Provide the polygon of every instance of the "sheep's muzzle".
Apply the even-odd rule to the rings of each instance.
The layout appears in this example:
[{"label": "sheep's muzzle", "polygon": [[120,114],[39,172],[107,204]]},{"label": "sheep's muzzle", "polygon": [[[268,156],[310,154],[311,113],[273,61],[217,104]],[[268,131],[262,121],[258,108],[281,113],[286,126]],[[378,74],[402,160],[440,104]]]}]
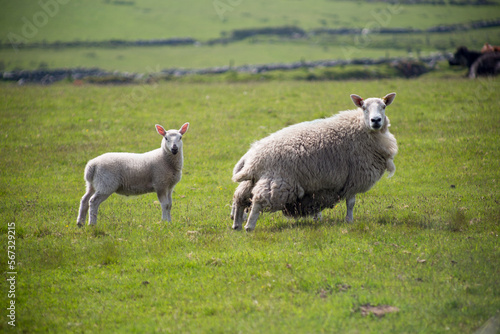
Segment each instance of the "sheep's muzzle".
[{"label": "sheep's muzzle", "polygon": [[382,118],[372,118],[370,123],[371,127],[373,130],[377,130],[381,128],[382,126]]}]

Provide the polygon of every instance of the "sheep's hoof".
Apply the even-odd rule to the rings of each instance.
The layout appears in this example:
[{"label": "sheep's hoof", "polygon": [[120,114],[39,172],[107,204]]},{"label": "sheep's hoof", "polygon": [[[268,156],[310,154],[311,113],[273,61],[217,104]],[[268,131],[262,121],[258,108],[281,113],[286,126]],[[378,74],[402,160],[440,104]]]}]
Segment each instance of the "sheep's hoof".
[{"label": "sheep's hoof", "polygon": [[240,225],[236,226],[238,225],[233,225],[232,228],[233,230],[237,231],[242,229],[242,226]]},{"label": "sheep's hoof", "polygon": [[85,224],[83,223],[77,222],[77,227],[82,228],[83,228]]},{"label": "sheep's hoof", "polygon": [[255,229],[253,228],[249,227],[245,227],[245,231],[247,232],[251,232]]}]

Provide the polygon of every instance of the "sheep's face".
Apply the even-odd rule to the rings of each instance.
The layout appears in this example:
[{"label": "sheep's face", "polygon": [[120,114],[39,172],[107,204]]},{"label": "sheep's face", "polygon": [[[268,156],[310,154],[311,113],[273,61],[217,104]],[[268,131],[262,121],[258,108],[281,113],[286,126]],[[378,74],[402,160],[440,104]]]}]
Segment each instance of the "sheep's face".
[{"label": "sheep's face", "polygon": [[161,125],[156,125],[157,132],[164,137],[163,141],[162,146],[165,150],[170,152],[175,156],[182,148],[182,137],[189,127],[189,123],[185,123],[180,130],[170,130],[166,131]]},{"label": "sheep's face", "polygon": [[378,131],[382,129],[386,120],[385,113],[385,108],[392,103],[395,97],[396,93],[391,93],[382,98],[369,98],[365,100],[358,96],[359,95],[352,94],[351,97],[355,105],[363,110],[365,122],[368,128],[373,131]]}]

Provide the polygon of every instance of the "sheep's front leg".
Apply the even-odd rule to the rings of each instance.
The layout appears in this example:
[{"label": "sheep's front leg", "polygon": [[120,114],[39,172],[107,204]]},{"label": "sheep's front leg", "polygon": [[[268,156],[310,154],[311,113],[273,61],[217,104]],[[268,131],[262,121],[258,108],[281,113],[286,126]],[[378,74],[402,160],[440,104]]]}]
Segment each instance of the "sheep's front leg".
[{"label": "sheep's front leg", "polygon": [[162,207],[162,221],[172,222],[171,221],[171,217],[172,199],[172,195],[173,189],[167,189],[167,191],[165,192],[158,192],[157,195]]},{"label": "sheep's front leg", "polygon": [[90,212],[89,215],[89,225],[95,225],[97,221],[97,217],[98,211],[100,204],[106,200],[111,194],[97,193],[96,193],[90,198],[89,203]]},{"label": "sheep's front leg", "polygon": [[77,220],[77,225],[82,228],[85,224],[86,217],[89,209],[89,201],[91,197],[94,193],[94,189],[90,186],[87,191],[84,195],[81,200],[79,211],[79,214]]},{"label": "sheep's front leg", "polygon": [[346,219],[347,222],[352,222],[353,220],[353,209],[355,205],[355,196],[353,196],[351,197],[346,199],[347,212]]}]

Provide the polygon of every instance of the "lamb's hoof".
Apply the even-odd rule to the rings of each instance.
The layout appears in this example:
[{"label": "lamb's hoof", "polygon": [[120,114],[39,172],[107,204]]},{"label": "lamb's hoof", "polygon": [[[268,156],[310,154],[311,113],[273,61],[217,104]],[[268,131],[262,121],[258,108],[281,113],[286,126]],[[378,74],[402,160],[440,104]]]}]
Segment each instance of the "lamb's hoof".
[{"label": "lamb's hoof", "polygon": [[245,227],[245,231],[247,232],[251,232],[255,229],[247,226],[245,226]]},{"label": "lamb's hoof", "polygon": [[242,229],[242,226],[241,225],[235,226],[237,225],[233,225],[232,228],[233,230],[237,231]]},{"label": "lamb's hoof", "polygon": [[77,222],[77,227],[82,228],[83,228],[85,224],[83,223]]}]

